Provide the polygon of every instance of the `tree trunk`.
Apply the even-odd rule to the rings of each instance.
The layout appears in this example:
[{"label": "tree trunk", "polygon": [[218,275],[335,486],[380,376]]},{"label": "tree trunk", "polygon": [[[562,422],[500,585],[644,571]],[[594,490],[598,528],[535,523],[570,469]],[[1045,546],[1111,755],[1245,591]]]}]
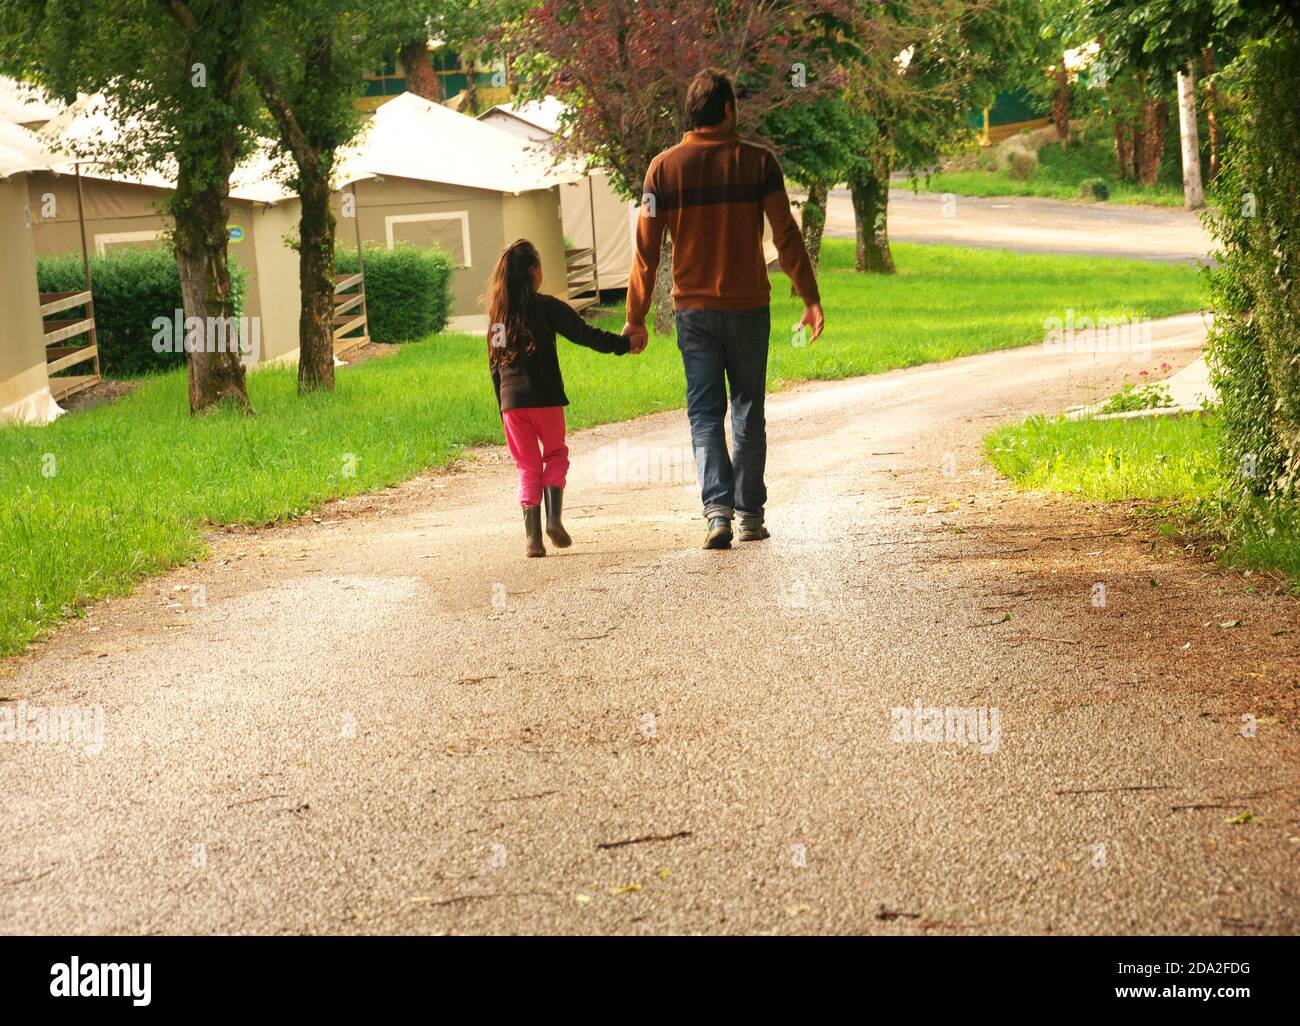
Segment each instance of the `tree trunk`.
[{"label": "tree trunk", "polygon": [[[809,184],[807,199],[802,203],[801,218],[801,229],[804,242],[814,271],[819,267],[820,252],[824,230],[828,197],[828,185],[824,182],[815,181]],[[791,285],[791,297],[798,293]]]},{"label": "tree trunk", "polygon": [[1204,194],[1201,174],[1200,151],[1197,120],[1195,62],[1190,60],[1186,67],[1177,74],[1181,158],[1185,203],[1186,209],[1198,209],[1204,206]]},{"label": "tree trunk", "polygon": [[1209,177],[1212,182],[1217,176],[1220,169],[1222,137],[1218,113],[1218,101],[1216,85],[1213,77],[1216,72],[1216,61],[1213,47],[1206,47],[1202,53],[1203,73],[1205,84],[1205,106],[1208,131],[1209,159]]},{"label": "tree trunk", "polygon": [[1063,148],[1068,144],[1070,109],[1070,97],[1068,75],[1063,54],[1055,74],[1055,89],[1053,99],[1052,117],[1057,139]]},{"label": "tree trunk", "polygon": [[1120,178],[1130,180],[1136,178],[1136,159],[1135,161],[1137,127],[1133,123],[1118,119],[1115,123],[1115,138],[1117,173]]},{"label": "tree trunk", "polygon": [[803,206],[802,215],[802,233],[814,272],[818,269],[822,241],[825,223],[829,188],[826,182],[812,182],[809,188],[808,197]]},{"label": "tree trunk", "polygon": [[1154,185],[1158,182],[1167,129],[1169,114],[1169,101],[1148,96],[1143,99],[1141,141],[1138,154],[1139,166],[1139,181],[1145,185]]},{"label": "tree trunk", "polygon": [[461,69],[466,78],[465,97],[460,109],[462,113],[477,117],[478,109],[476,60],[474,56],[464,52],[461,56]]},{"label": "tree trunk", "polygon": [[205,412],[227,399],[244,412],[251,413],[235,318],[228,259],[228,204],[225,192],[195,188],[196,171],[182,160],[172,204],[174,240],[185,318],[197,318],[205,329],[187,340],[190,413]]},{"label": "tree trunk", "polygon": [[670,236],[665,232],[662,245],[660,262],[656,274],[652,298],[654,313],[654,331],[657,336],[670,337],[675,333],[675,322],[672,297],[672,244]]},{"label": "tree trunk", "polygon": [[[330,204],[330,178],[335,148],[328,134],[320,135],[320,125],[303,124],[277,84],[264,67],[254,66],[251,71],[281,135],[281,143],[290,151],[297,171],[296,184],[300,200],[299,251],[300,302],[298,388],[300,394],[334,390],[334,355],[333,348],[335,221]],[[303,79],[307,96],[327,95],[335,74],[331,39],[318,37],[304,55]]]},{"label": "tree trunk", "polygon": [[888,162],[875,161],[877,167],[856,169],[849,182],[855,219],[856,247],[856,270],[861,273],[896,273],[888,238],[887,211],[889,184]]},{"label": "tree trunk", "polygon": [[399,56],[406,73],[406,83],[408,91],[433,102],[441,103],[444,98],[441,79],[432,68],[427,41],[414,41],[401,44]]},{"label": "tree trunk", "polygon": [[300,307],[298,389],[300,394],[316,391],[333,391],[335,378],[334,369],[333,324],[335,264],[335,220],[330,205],[329,175],[321,173],[321,163],[318,159],[299,172],[299,191],[301,203],[299,270],[301,301]]}]

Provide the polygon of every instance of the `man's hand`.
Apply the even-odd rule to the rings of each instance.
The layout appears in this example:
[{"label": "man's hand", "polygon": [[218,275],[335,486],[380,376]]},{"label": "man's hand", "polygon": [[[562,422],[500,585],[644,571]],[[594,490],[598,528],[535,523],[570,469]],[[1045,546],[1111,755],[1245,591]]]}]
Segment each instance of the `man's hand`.
[{"label": "man's hand", "polygon": [[802,319],[799,323],[800,327],[807,326],[812,330],[807,344],[811,346],[823,332],[825,323],[823,311],[820,303],[806,305]]},{"label": "man's hand", "polygon": [[644,325],[636,326],[626,322],[621,333],[629,338],[629,352],[634,355],[643,352],[648,343],[648,331]]}]

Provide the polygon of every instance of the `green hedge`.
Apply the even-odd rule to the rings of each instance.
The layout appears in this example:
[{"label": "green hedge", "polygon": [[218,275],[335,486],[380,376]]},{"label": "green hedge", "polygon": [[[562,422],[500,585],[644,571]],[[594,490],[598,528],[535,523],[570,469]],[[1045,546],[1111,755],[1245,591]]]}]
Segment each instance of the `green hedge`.
[{"label": "green hedge", "polygon": [[1294,69],[1300,65],[1300,39],[1281,32],[1272,39],[1250,45],[1231,69],[1231,87],[1241,100],[1228,117],[1228,143],[1214,192],[1221,215],[1209,222],[1221,245],[1218,268],[1208,272],[1216,319],[1207,350],[1214,380],[1223,404],[1227,456],[1243,492],[1285,496],[1300,494],[1300,177],[1300,107],[1295,98]]},{"label": "green hedge", "polygon": [[[422,249],[400,241],[392,251],[373,244],[363,247],[369,335],[374,341],[392,343],[413,341],[443,330],[450,319],[452,308],[451,282],[453,266],[450,256],[440,248]],[[358,266],[356,250],[340,244],[336,251],[336,272],[341,275],[355,273]]]},{"label": "green hedge", "polygon": [[[182,306],[178,267],[172,251],[162,248],[135,249],[123,248],[89,259],[101,370],[105,377],[132,377],[185,364],[185,352],[155,352],[151,343],[156,333],[153,323],[156,317],[172,319]],[[39,257],[37,267],[38,284],[41,292],[75,291],[84,288],[84,271],[80,252]],[[242,311],[248,272],[231,259],[232,290],[237,314]]]}]

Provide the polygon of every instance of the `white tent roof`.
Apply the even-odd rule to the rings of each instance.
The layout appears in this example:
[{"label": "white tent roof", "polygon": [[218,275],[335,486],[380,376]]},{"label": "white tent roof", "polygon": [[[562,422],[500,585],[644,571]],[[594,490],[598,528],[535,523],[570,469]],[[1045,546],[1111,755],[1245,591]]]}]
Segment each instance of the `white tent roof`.
[{"label": "white tent roof", "polygon": [[46,151],[38,136],[19,125],[0,119],[0,180],[20,172],[45,169],[57,158]]},{"label": "white tent roof", "polygon": [[[81,97],[61,116],[42,127],[39,133],[42,141],[57,152],[45,166],[61,173],[73,173],[75,162],[82,160],[119,138],[122,130],[102,95]],[[274,147],[268,142],[232,175],[230,192],[231,198],[255,202],[274,203],[293,195],[292,191],[272,177]],[[138,173],[121,172],[83,163],[82,174],[104,180],[163,189],[174,189],[175,179],[170,170],[151,169]]]},{"label": "white tent roof", "polygon": [[56,116],[63,107],[50,100],[41,88],[8,77],[0,76],[0,120],[21,125],[37,122],[45,122]]},{"label": "white tent roof", "polygon": [[[407,92],[381,106],[355,142],[338,153],[336,188],[367,178],[391,176],[515,194],[582,179],[582,171],[570,165],[556,167],[551,155],[500,130]],[[56,152],[28,166],[72,173],[76,159],[83,159],[121,136],[120,128],[103,96],[82,97],[60,117],[44,126],[37,137],[16,126],[8,126]],[[268,141],[232,175],[230,195],[234,199],[273,204],[294,196],[293,191],[275,178],[275,146]],[[174,176],[163,169],[128,174],[83,164],[82,174],[106,180],[165,189],[174,188]]]},{"label": "white tent roof", "polygon": [[531,101],[521,104],[499,104],[480,117],[485,117],[495,111],[504,112],[552,135],[558,134],[560,127],[560,119],[565,109],[565,105],[555,97],[548,96],[540,101]]},{"label": "white tent roof", "polygon": [[498,129],[407,92],[380,106],[358,140],[339,155],[337,184],[341,186],[364,178],[391,176],[515,194],[581,179],[581,173],[554,166],[550,155],[531,148]]}]

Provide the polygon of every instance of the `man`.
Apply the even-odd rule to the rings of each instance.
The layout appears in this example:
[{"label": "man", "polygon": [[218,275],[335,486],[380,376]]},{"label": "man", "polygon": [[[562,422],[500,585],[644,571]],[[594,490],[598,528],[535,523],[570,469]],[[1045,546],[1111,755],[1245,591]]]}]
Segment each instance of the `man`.
[{"label": "man", "polygon": [[[738,540],[753,541],[770,537],[764,523],[766,446],[764,400],[770,325],[770,290],[762,244],[764,215],[770,222],[781,265],[806,305],[798,330],[811,329],[811,342],[822,333],[824,322],[816,280],[802,236],[793,217],[780,166],[771,151],[738,139],[735,89],[725,73],[707,68],[691,81],[685,102],[689,130],[681,143],[656,156],[646,176],[624,333],[633,336],[632,352],[641,352],[648,340],[645,327],[665,229],[673,242],[672,279],[678,343],[685,369],[688,413],[707,526],[705,549],[729,549],[733,538],[731,520],[738,517]],[[730,386],[733,450],[729,457],[723,425]]]}]

